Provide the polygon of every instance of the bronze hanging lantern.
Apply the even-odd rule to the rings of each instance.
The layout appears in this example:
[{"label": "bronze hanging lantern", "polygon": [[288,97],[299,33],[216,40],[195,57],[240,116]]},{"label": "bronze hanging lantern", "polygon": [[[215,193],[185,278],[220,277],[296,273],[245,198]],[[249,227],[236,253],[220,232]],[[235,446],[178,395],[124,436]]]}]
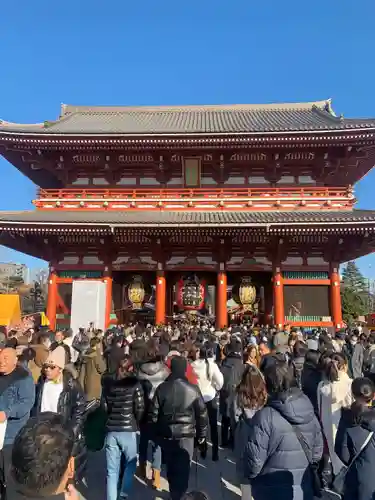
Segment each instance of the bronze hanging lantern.
[{"label": "bronze hanging lantern", "polygon": [[142,277],[138,275],[133,277],[133,281],[128,285],[128,299],[132,306],[132,309],[142,309],[143,304],[145,297],[145,289],[143,284]]},{"label": "bronze hanging lantern", "polygon": [[251,278],[247,277],[243,277],[239,286],[238,293],[238,297],[240,302],[243,307],[243,312],[251,311],[253,310],[253,306],[256,300],[256,290],[255,286],[253,286],[251,282]]}]

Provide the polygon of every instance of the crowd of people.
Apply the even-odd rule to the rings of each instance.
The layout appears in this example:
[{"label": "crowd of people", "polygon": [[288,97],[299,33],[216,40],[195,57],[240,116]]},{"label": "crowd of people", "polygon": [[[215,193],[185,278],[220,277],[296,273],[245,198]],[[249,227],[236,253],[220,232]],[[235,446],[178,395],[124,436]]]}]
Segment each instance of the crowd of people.
[{"label": "crowd of people", "polygon": [[336,493],[346,500],[369,500],[375,498],[375,479],[370,472],[375,463],[375,385],[375,335],[360,328],[332,333],[319,329],[307,332],[297,328],[278,330],[271,327],[255,328],[244,322],[219,331],[206,319],[180,319],[172,324],[157,327],[139,323],[116,327],[104,332],[90,327],[75,333],[68,331],[29,330],[21,336],[11,332],[0,341],[0,445],[3,437],[0,481],[2,498],[6,498],[9,488],[15,489],[22,498],[75,498],[74,487],[85,481],[88,439],[90,432],[101,438],[106,457],[106,500],[131,497],[133,479],[136,475],[158,491],[161,487],[161,468],[165,465],[171,500],[203,498],[200,493],[187,493],[192,460],[196,452],[203,459],[218,461],[223,448],[232,449],[243,500],[267,500],[275,497],[281,500],[308,500]]}]

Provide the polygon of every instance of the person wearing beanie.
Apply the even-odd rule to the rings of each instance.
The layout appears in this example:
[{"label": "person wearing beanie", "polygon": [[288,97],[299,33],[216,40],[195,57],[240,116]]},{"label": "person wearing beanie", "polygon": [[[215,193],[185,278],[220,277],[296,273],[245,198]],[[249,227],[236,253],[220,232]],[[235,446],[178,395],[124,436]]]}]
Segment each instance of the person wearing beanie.
[{"label": "person wearing beanie", "polygon": [[81,387],[78,381],[74,379],[71,373],[65,369],[66,363],[66,354],[65,350],[62,346],[58,346],[49,354],[42,368],[42,374],[36,386],[36,394],[35,403],[32,413],[34,417],[46,412],[51,412],[59,414],[63,417],[65,422],[70,423],[74,429],[75,441],[74,454],[76,461],[76,477],[81,480],[86,463],[86,452],[82,430],[84,421],[84,413],[86,404],[84,395]]},{"label": "person wearing beanie", "polygon": [[157,387],[148,412],[148,422],[154,426],[154,434],[158,436],[163,455],[165,459],[170,495],[172,500],[180,500],[188,489],[191,463],[194,449],[194,440],[196,439],[200,448],[205,449],[208,424],[207,410],[199,388],[188,381],[186,377],[187,361],[184,357],[176,356],[171,358],[170,368],[171,372],[167,379]]}]

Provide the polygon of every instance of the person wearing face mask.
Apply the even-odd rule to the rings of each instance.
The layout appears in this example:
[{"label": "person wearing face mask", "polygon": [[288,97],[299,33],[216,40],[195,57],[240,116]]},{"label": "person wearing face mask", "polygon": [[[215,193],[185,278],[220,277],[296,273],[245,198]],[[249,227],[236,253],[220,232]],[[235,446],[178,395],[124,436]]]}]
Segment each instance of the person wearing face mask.
[{"label": "person wearing face mask", "polygon": [[343,347],[343,353],[346,358],[348,366],[348,372],[349,376],[353,379],[360,377],[362,377],[363,372],[364,352],[363,346],[358,342],[358,337],[356,332],[354,332]]}]

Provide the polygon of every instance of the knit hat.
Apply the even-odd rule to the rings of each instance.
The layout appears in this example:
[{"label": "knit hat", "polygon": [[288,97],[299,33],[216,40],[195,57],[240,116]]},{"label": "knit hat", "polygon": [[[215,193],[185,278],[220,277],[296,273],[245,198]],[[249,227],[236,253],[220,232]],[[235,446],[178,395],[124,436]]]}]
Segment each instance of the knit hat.
[{"label": "knit hat", "polygon": [[48,357],[45,362],[45,365],[56,366],[62,369],[65,369],[66,357],[65,349],[61,346],[57,346],[48,356]]}]

